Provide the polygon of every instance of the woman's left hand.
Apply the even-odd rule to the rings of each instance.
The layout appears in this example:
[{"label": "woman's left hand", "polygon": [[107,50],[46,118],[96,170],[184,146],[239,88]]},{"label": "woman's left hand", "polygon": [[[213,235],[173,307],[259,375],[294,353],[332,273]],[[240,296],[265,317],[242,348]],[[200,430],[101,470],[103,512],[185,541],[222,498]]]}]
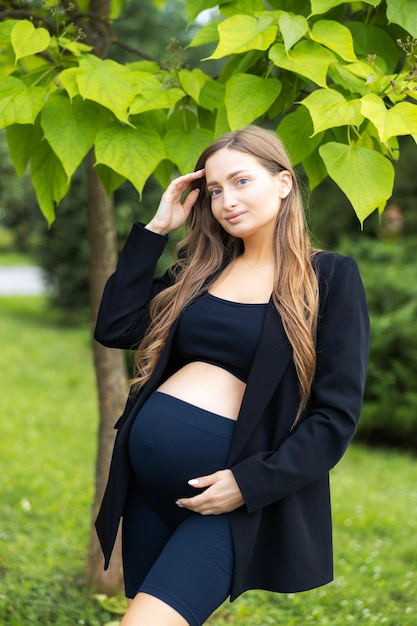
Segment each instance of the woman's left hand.
[{"label": "woman's left hand", "polygon": [[237,483],[231,470],[227,469],[216,472],[213,474],[189,480],[189,484],[194,487],[199,489],[203,488],[206,490],[195,496],[188,498],[181,498],[175,503],[179,506],[203,515],[215,515],[230,512],[244,504],[244,500]]}]

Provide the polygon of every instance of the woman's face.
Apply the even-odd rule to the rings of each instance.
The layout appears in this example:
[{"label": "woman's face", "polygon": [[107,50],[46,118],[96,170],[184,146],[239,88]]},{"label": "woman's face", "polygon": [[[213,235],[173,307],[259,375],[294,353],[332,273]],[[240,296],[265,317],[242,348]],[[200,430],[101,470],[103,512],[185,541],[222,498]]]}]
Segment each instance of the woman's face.
[{"label": "woman's face", "polygon": [[207,159],[205,166],[205,174],[208,190],[211,200],[211,209],[214,217],[229,234],[243,239],[260,234],[268,235],[272,234],[282,198],[286,197],[291,190],[292,182],[291,173],[285,170],[274,175],[262,165],[255,157],[237,150],[227,148],[223,148]]}]

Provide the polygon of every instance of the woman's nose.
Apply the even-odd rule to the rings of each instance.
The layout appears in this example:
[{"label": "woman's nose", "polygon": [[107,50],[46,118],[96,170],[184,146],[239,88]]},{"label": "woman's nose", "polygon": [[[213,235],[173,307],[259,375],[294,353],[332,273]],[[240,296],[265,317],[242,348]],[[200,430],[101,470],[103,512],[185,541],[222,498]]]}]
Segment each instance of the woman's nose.
[{"label": "woman's nose", "polygon": [[223,191],[223,204],[224,208],[231,208],[237,205],[237,201],[232,189],[228,189],[224,188]]}]

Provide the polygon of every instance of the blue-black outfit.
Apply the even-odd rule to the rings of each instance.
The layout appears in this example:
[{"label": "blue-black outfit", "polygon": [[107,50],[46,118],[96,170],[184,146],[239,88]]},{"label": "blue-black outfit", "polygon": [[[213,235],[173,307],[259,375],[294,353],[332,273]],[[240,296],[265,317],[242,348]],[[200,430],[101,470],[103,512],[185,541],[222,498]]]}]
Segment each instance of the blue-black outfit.
[{"label": "blue-black outfit", "polygon": [[[230,594],[234,560],[233,547],[228,514],[203,516],[175,505],[177,498],[196,495],[196,489],[187,485],[191,477],[207,475],[225,468],[235,425],[235,421],[210,412],[168,395],[156,391],[148,399],[138,414],[132,426],[129,439],[129,455],[134,474],[132,478],[123,521],[123,558],[126,595],[131,599],[140,591],[156,596],[177,610],[193,626],[201,624]],[[224,368],[246,383],[261,332],[267,304],[243,304],[222,299],[205,292],[186,309],[182,315],[174,337],[175,348],[180,362],[204,361]]]},{"label": "blue-black outfit", "polygon": [[[152,375],[138,396],[130,395],[123,413],[116,424],[117,434],[107,486],[96,524],[107,568],[121,517],[124,516],[124,558],[128,594],[133,595],[139,587],[161,597],[195,626],[229,594],[232,601],[243,591],[256,588],[288,593],[307,590],[330,582],[333,576],[332,539],[329,485],[329,471],[340,460],[355,432],[363,398],[369,343],[369,323],[364,289],[355,261],[333,253],[319,252],[311,259],[319,282],[319,311],[316,345],[317,364],[309,401],[295,429],[293,425],[300,399],[299,384],[290,344],[272,299],[265,305],[239,305],[203,294],[227,264],[227,257],[202,287],[200,294],[173,323]],[[153,297],[176,281],[176,267],[154,279],[156,265],[168,239],[135,224],[121,253],[116,271],[106,282],[94,337],[106,346],[125,349],[136,348],[149,324],[149,304]],[[248,383],[236,423],[158,392],[158,387],[184,364],[194,360],[204,360],[224,367]],[[244,499],[244,505],[224,516],[201,516],[176,508],[176,498],[194,494],[195,490],[184,483],[191,478],[222,468],[231,469]],[[204,542],[193,525],[207,523],[212,530],[204,530]],[[176,539],[183,546],[180,557],[175,546]],[[194,579],[200,591],[193,589]],[[200,614],[200,599],[204,607]]]}]

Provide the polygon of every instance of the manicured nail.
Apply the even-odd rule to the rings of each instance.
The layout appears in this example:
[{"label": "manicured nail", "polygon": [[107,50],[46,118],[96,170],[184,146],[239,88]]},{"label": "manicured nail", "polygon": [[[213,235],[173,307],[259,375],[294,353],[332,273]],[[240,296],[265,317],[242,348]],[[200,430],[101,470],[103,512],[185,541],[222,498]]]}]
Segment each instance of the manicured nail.
[{"label": "manicured nail", "polygon": [[188,482],[189,485],[191,486],[195,486],[199,484],[199,483],[198,479],[190,479]]},{"label": "manicured nail", "polygon": [[176,501],[175,504],[180,508],[184,508],[182,504],[178,501]]}]

